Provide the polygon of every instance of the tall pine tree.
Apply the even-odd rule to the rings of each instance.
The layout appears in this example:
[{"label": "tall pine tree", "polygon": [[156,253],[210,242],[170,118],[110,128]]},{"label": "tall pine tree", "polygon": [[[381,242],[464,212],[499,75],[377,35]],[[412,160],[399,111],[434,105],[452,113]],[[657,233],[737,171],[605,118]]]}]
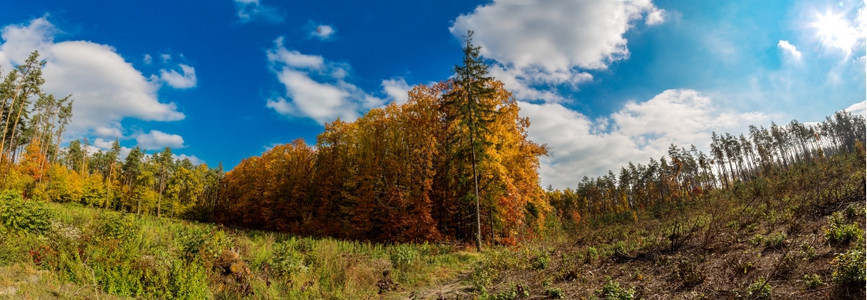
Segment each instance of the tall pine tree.
[{"label": "tall pine tree", "polygon": [[447,95],[449,104],[453,105],[457,110],[460,126],[466,129],[465,133],[469,135],[469,146],[471,155],[473,190],[473,198],[475,202],[476,234],[476,247],[481,252],[481,227],[479,197],[478,166],[480,162],[485,159],[486,151],[483,150],[491,144],[485,138],[485,133],[489,132],[492,123],[496,108],[481,99],[493,97],[494,90],[491,84],[492,78],[488,76],[488,67],[479,55],[479,47],[472,44],[473,31],[468,31],[465,41],[463,65],[455,65],[455,84],[459,87]]}]

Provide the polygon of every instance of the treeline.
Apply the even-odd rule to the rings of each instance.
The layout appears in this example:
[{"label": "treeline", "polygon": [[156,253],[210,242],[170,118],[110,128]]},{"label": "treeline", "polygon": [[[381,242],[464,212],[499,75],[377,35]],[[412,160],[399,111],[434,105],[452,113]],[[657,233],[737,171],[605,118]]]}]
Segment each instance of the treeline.
[{"label": "treeline", "polygon": [[738,182],[748,181],[761,177],[770,177],[799,164],[811,164],[827,156],[858,151],[863,155],[865,136],[865,117],[844,111],[840,111],[819,124],[806,124],[793,120],[788,125],[780,126],[772,123],[769,128],[750,126],[748,135],[712,134],[709,156],[692,146],[688,149],[670,145],[667,158],[651,159],[647,165],[629,163],[616,174],[610,170],[607,175],[595,178],[584,177],[575,189],[555,190],[549,188],[547,192],[548,201],[555,209],[557,215],[569,225],[577,225],[584,219],[608,216],[637,211],[663,204],[690,200],[712,189],[731,188]]},{"label": "treeline", "polygon": [[10,162],[16,161],[24,148],[31,144],[38,145],[41,155],[46,157],[47,161],[36,167],[46,167],[47,163],[55,162],[58,158],[62,135],[72,116],[72,103],[71,96],[57,98],[53,95],[44,93],[41,88],[44,83],[42,76],[42,68],[44,63],[38,60],[39,53],[34,50],[25,62],[13,68],[5,74],[0,73],[3,79],[0,85],[0,119],[0,161],[3,165],[4,176],[11,166]]},{"label": "treeline", "polygon": [[354,122],[335,121],[326,125],[315,146],[310,147],[301,140],[269,150],[260,157],[247,158],[225,176],[225,196],[216,208],[215,221],[245,227],[285,231],[303,235],[315,235],[379,241],[474,240],[480,250],[482,242],[511,243],[536,233],[548,209],[538,179],[539,156],[546,154],[546,148],[527,140],[528,119],[518,117],[519,107],[502,83],[487,76],[487,68],[472,43],[469,31],[464,50],[463,64],[455,67],[455,78],[437,84],[416,86],[408,94],[408,102],[371,110]]},{"label": "treeline", "polygon": [[[459,100],[467,96],[455,80],[429,85],[419,85],[411,90],[408,102],[375,109],[353,122],[336,121],[325,126],[325,131],[319,135],[315,147],[308,146],[301,140],[275,147],[259,157],[247,158],[225,176],[225,196],[217,208],[216,221],[246,227],[285,231],[306,235],[321,235],[381,241],[415,241],[439,239],[475,240],[476,225],[472,178],[470,129],[462,123]],[[493,91],[490,97],[480,99],[489,110],[485,112],[486,127],[474,138],[485,142],[477,164],[480,198],[480,218],[483,238],[487,241],[511,243],[530,234],[539,227],[547,208],[538,179],[538,157],[546,153],[545,148],[528,140],[525,133],[530,121],[518,116],[518,105],[500,82],[491,80],[488,84]]]},{"label": "treeline", "polygon": [[62,202],[76,202],[88,205],[142,214],[164,215],[202,219],[209,218],[217,198],[223,175],[221,168],[210,169],[205,165],[194,166],[188,159],[175,159],[169,147],[150,156],[138,147],[131,149],[125,159],[121,160],[121,148],[117,140],[109,151],[96,150],[85,142],[77,140],[70,142],[67,148],[61,148],[62,136],[72,116],[72,104],[71,95],[60,98],[43,92],[42,63],[38,58],[38,52],[34,51],[26,61],[2,75],[4,80],[0,86],[0,125],[3,129],[0,138],[0,188],[20,191],[26,198]]},{"label": "treeline", "polygon": [[60,99],[42,93],[41,63],[36,52],[23,64],[6,75],[2,88],[3,112],[2,188],[20,191],[26,198],[62,202],[72,202],[133,213],[214,221],[230,225],[314,235],[381,241],[470,240],[509,243],[535,234],[549,209],[538,181],[538,158],[548,150],[526,139],[529,120],[518,116],[519,107],[502,83],[486,76],[488,70],[468,40],[464,65],[456,67],[456,79],[426,86],[415,86],[406,102],[372,110],[354,122],[335,121],[326,125],[314,148],[300,140],[273,148],[259,157],[248,158],[227,174],[204,165],[194,166],[188,159],[175,159],[170,148],[149,155],[139,148],[123,150],[116,139],[110,150],[98,150],[85,141],[74,140],[64,150],[58,146],[72,113],[70,96]]}]

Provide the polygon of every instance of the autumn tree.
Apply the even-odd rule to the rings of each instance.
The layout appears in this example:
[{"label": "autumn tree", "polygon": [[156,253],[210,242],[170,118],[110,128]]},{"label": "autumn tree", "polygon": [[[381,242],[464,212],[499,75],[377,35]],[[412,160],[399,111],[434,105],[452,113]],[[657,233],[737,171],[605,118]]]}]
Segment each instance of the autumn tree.
[{"label": "autumn tree", "polygon": [[165,191],[169,206],[169,213],[174,217],[187,215],[198,203],[198,199],[205,193],[205,176],[204,172],[207,172],[207,167],[203,165],[199,167],[191,170],[181,166],[173,173],[168,181]]},{"label": "autumn tree", "polygon": [[[272,148],[260,156],[246,159],[226,175],[224,196],[215,214],[219,222],[248,227],[286,231],[301,234],[326,235],[346,238],[382,241],[422,241],[440,239],[477,240],[479,229],[492,241],[511,243],[537,233],[549,209],[538,181],[538,157],[547,150],[527,139],[528,119],[519,117],[519,106],[500,81],[490,80],[491,94],[478,100],[491,109],[486,116],[488,129],[477,133],[487,146],[477,155],[487,159],[477,161],[479,189],[479,222],[471,222],[473,186],[466,183],[473,178],[466,170],[471,166],[468,127],[461,126],[458,107],[452,101],[454,95],[460,95],[460,86],[451,81],[413,87],[407,102],[374,109],[354,122],[335,121],[325,125],[325,131],[318,136],[316,147],[309,147],[301,140]],[[463,134],[463,139],[455,139],[455,134]]]}]

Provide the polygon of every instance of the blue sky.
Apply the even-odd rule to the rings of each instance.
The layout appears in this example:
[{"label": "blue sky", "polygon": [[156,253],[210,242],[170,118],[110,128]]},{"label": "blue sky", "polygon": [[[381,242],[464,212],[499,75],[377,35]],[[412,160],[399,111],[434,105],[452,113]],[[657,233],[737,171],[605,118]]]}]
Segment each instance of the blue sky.
[{"label": "blue sky", "polygon": [[87,138],[95,148],[106,148],[116,137],[126,149],[138,145],[151,151],[170,145],[178,155],[214,166],[221,161],[227,168],[272,146],[302,138],[312,145],[323,124],[336,118],[353,119],[369,109],[404,100],[409,86],[447,79],[460,59],[460,37],[472,28],[495,77],[505,82],[531,121],[530,139],[550,146],[550,155],[542,160],[540,171],[543,186],[572,187],[583,176],[599,176],[629,161],[640,163],[662,156],[670,143],[707,147],[710,131],[743,133],[747,125],[820,120],[842,108],[863,114],[865,107],[865,8],[860,1],[461,1],[270,1],[266,0],[180,1],[78,1],[73,7],[66,1],[35,0],[6,2],[0,12],[0,70],[4,73],[37,48],[45,60],[46,90],[59,95],[72,94],[76,104],[68,139]]}]

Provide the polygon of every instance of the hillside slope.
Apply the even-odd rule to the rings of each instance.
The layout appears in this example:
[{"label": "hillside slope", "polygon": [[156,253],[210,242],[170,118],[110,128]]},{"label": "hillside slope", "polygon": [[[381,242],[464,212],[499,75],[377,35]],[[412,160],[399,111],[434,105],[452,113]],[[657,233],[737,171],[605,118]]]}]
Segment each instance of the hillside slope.
[{"label": "hillside slope", "polygon": [[768,299],[863,299],[865,282],[864,248],[865,198],[865,171],[863,155],[842,155],[794,167],[783,173],[737,184],[731,190],[716,190],[690,202],[649,209],[636,215],[611,216],[578,229],[574,235],[564,234],[555,239],[517,249],[501,249],[487,252],[465,281],[464,289],[451,289],[445,294],[438,294],[444,299],[481,297],[494,299],[591,298],[616,299]]}]

